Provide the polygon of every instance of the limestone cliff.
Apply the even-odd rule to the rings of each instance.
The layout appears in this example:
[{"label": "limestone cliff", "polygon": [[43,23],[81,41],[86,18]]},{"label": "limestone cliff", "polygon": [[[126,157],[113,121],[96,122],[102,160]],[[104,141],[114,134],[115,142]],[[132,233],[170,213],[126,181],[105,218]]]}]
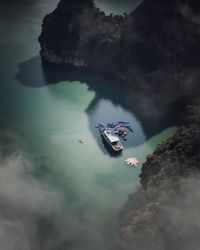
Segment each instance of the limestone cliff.
[{"label": "limestone cliff", "polygon": [[45,64],[53,63],[58,64],[70,65],[89,68],[93,70],[105,71],[119,77],[124,80],[124,84],[128,84],[133,87],[134,91],[145,93],[147,96],[151,95],[151,100],[156,108],[161,109],[177,100],[190,98],[197,93],[200,76],[198,68],[200,64],[200,59],[199,55],[200,51],[199,43],[200,39],[200,31],[199,4],[194,1],[168,1],[146,0],[134,11],[129,15],[120,16],[118,15],[112,15],[106,16],[104,12],[97,8],[92,0],[78,0],[74,1],[62,0],[58,5],[56,10],[46,16],[43,21],[42,32],[39,38],[41,49],[41,58]]}]

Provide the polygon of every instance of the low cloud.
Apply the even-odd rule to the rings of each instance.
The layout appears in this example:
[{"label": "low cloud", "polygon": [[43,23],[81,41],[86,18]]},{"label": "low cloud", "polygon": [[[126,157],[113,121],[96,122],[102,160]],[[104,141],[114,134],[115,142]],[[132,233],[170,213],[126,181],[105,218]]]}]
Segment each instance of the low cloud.
[{"label": "low cloud", "polygon": [[[185,179],[180,179],[179,192],[178,194],[173,192],[167,193],[163,193],[163,195],[157,194],[158,199],[154,197],[153,201],[146,200],[143,192],[134,195],[127,204],[128,210],[126,211],[126,220],[121,231],[121,240],[118,240],[115,250],[173,250],[198,250],[200,243],[200,218],[199,214],[200,208],[200,192],[199,188],[200,184],[200,175],[192,176]],[[135,202],[141,203],[138,207]]]},{"label": "low cloud", "polygon": [[47,221],[63,211],[64,197],[62,193],[54,188],[48,183],[39,181],[33,176],[34,163],[26,156],[21,147],[16,143],[17,137],[10,133],[0,132],[0,143],[1,141],[0,150],[1,153],[0,158],[0,249],[5,250],[17,250],[40,249],[41,243],[38,236],[38,224],[40,220]]},{"label": "low cloud", "polygon": [[49,162],[41,159],[32,159],[33,157],[26,153],[24,142],[14,134],[9,131],[0,131],[0,250],[80,250],[84,249],[91,250],[102,250],[107,249],[105,246],[106,242],[104,234],[99,228],[91,224],[93,214],[88,214],[89,218],[80,219],[83,214],[77,212],[76,204],[69,202],[63,190],[55,181],[55,177],[51,172],[49,165],[44,167],[44,171],[41,169],[44,164],[49,164]]},{"label": "low cloud", "polygon": [[200,176],[198,175],[196,176],[192,176],[188,178],[181,181],[181,185],[180,194],[172,199],[169,204],[162,205],[162,211],[167,219],[167,225],[171,226],[168,230],[170,229],[171,237],[171,247],[178,250],[198,250],[200,243],[200,218],[199,214],[200,208],[200,189],[199,191],[200,183]]}]

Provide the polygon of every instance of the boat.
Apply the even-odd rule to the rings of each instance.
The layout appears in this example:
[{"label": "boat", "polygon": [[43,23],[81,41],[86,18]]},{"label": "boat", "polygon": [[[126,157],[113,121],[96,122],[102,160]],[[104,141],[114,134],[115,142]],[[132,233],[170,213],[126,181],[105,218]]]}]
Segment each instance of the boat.
[{"label": "boat", "polygon": [[127,128],[123,127],[117,127],[115,130],[115,134],[116,134],[122,138],[123,140],[127,140],[128,130]]},{"label": "boat", "polygon": [[117,135],[110,129],[104,126],[99,128],[100,132],[100,133],[103,138],[108,145],[116,152],[121,152],[123,150],[123,146],[120,141]]}]

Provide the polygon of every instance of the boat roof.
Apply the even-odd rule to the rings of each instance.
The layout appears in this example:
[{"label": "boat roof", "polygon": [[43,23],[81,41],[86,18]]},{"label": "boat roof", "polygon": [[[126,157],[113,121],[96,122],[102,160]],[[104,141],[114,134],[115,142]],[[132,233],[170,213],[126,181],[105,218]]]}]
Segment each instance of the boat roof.
[{"label": "boat roof", "polygon": [[109,130],[105,130],[104,132],[107,137],[111,143],[116,142],[120,141],[119,140],[119,138],[113,133],[111,133],[113,132]]}]

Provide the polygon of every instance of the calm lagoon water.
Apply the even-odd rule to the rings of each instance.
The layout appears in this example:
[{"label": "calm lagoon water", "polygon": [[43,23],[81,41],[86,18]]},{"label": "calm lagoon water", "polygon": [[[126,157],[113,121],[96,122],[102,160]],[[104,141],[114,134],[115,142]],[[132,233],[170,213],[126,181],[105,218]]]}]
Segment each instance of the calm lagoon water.
[{"label": "calm lagoon water", "polygon": [[[79,225],[79,233],[72,239],[76,244],[82,231],[89,242],[93,242],[87,246],[77,245],[68,249],[102,249],[106,249],[113,240],[118,229],[118,212],[127,199],[129,193],[133,193],[139,186],[139,177],[141,165],[146,155],[152,152],[156,145],[171,135],[176,130],[173,126],[149,138],[146,135],[141,122],[134,114],[112,101],[109,96],[99,95],[97,90],[91,88],[92,83],[106,89],[105,86],[114,86],[114,80],[101,76],[91,76],[86,74],[82,77],[74,73],[77,80],[71,82],[68,78],[60,80],[50,79],[51,84],[47,85],[47,79],[42,69],[38,55],[39,47],[37,41],[43,16],[56,6],[56,1],[37,1],[30,4],[16,2],[11,4],[4,2],[0,4],[1,15],[0,24],[1,39],[0,44],[0,64],[1,70],[0,74],[1,86],[0,100],[1,128],[13,131],[19,135],[27,146],[27,150],[32,154],[47,160],[50,164],[46,166],[46,171],[50,171],[52,176],[55,180],[55,188],[59,188],[64,192],[68,216]],[[119,120],[129,121],[135,131],[124,144],[125,148],[124,152],[118,157],[112,157],[105,148],[95,126],[96,124],[110,122]],[[130,168],[124,165],[124,160],[132,156],[137,157],[141,163],[137,169]],[[115,6],[111,1],[107,7]],[[83,140],[84,144],[78,143],[79,139]],[[119,5],[116,5],[116,12],[119,11]],[[107,2],[101,1],[105,8]],[[33,82],[40,87],[32,86]],[[28,73],[25,67],[29,68]]]}]

